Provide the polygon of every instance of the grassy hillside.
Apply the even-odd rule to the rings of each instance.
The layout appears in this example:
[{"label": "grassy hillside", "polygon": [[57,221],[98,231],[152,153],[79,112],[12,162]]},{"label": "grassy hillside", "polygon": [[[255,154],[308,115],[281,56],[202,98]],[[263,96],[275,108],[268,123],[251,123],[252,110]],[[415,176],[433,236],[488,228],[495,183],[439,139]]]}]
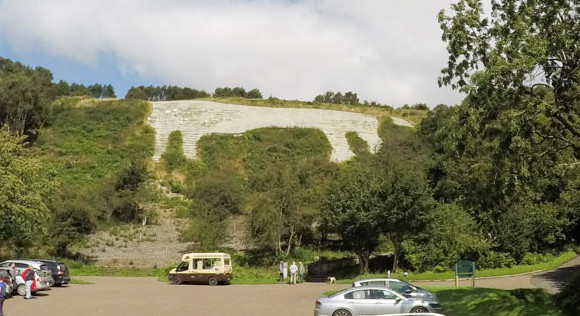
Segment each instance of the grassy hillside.
[{"label": "grassy hillside", "polygon": [[36,153],[51,171],[61,182],[80,187],[94,186],[100,182],[108,175],[115,173],[129,165],[131,160],[148,158],[152,156],[154,148],[154,130],[145,123],[150,111],[150,104],[137,100],[113,100],[101,101],[93,99],[64,98],[57,101],[53,109],[51,126],[41,130],[34,147]]}]

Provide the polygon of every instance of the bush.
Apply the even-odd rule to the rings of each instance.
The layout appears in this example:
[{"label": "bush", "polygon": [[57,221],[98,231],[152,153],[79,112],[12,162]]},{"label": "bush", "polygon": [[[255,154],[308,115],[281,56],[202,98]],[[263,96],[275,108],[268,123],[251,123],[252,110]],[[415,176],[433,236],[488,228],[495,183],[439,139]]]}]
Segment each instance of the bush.
[{"label": "bush", "polygon": [[577,275],[567,282],[559,293],[555,295],[556,302],[564,314],[572,316],[575,315],[580,315],[580,275]]},{"label": "bush", "polygon": [[169,136],[167,145],[166,150],[161,156],[161,158],[164,163],[167,170],[170,171],[174,170],[180,167],[185,164],[186,158],[183,152],[183,139],[181,131],[173,131]]},{"label": "bush", "polygon": [[516,265],[516,260],[509,255],[511,254],[505,253],[499,253],[494,251],[490,251],[479,258],[477,262],[477,269],[491,269],[511,267]]}]

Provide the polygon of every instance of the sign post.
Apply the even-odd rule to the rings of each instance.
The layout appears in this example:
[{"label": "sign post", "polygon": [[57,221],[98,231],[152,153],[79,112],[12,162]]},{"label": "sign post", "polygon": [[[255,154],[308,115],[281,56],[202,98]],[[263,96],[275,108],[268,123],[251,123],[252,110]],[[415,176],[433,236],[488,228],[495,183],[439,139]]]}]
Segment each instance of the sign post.
[{"label": "sign post", "polygon": [[475,287],[475,264],[473,261],[463,260],[459,260],[455,265],[455,286],[458,287],[459,285],[459,278],[462,277],[471,277],[472,279],[472,287]]}]

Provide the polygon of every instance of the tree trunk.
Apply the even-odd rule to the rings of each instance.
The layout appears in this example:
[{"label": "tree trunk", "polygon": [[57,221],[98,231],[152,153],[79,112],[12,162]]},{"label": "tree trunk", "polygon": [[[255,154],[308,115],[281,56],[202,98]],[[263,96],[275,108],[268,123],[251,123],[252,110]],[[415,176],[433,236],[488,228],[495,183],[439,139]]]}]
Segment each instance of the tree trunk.
[{"label": "tree trunk", "polygon": [[357,253],[359,260],[360,273],[363,274],[364,274],[368,273],[369,261],[370,256],[370,252],[366,251],[362,251],[364,252]]},{"label": "tree trunk", "polygon": [[295,230],[291,229],[287,247],[286,256],[288,256],[291,249],[293,234],[294,236],[294,231]]}]

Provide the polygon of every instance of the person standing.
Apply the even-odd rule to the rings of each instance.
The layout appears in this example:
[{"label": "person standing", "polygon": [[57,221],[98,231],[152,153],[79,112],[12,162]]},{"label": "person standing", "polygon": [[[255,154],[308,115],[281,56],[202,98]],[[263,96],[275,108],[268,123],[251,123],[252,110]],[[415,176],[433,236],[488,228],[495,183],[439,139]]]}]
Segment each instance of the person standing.
[{"label": "person standing", "polygon": [[15,263],[12,263],[7,270],[10,278],[10,284],[12,289],[14,289],[16,285],[16,278]]},{"label": "person standing", "polygon": [[289,269],[290,271],[291,280],[289,281],[293,284],[296,284],[297,279],[296,281],[297,276],[298,268],[295,262],[292,262],[292,264]]},{"label": "person standing", "polygon": [[299,262],[298,267],[298,271],[300,284],[304,282],[304,278],[305,268],[302,262]]},{"label": "person standing", "polygon": [[279,272],[279,280],[277,281],[282,282],[284,279],[284,274],[283,276],[284,269],[284,265],[283,261],[280,261],[278,266]]},{"label": "person standing", "polygon": [[34,279],[34,272],[31,265],[29,265],[27,269],[22,273],[23,279],[25,280],[26,290],[26,294],[25,299],[30,299],[32,298],[31,293],[32,283],[33,285]]},{"label": "person standing", "polygon": [[4,301],[6,294],[6,285],[4,282],[3,278],[0,278],[0,316],[3,316],[3,307]]}]

